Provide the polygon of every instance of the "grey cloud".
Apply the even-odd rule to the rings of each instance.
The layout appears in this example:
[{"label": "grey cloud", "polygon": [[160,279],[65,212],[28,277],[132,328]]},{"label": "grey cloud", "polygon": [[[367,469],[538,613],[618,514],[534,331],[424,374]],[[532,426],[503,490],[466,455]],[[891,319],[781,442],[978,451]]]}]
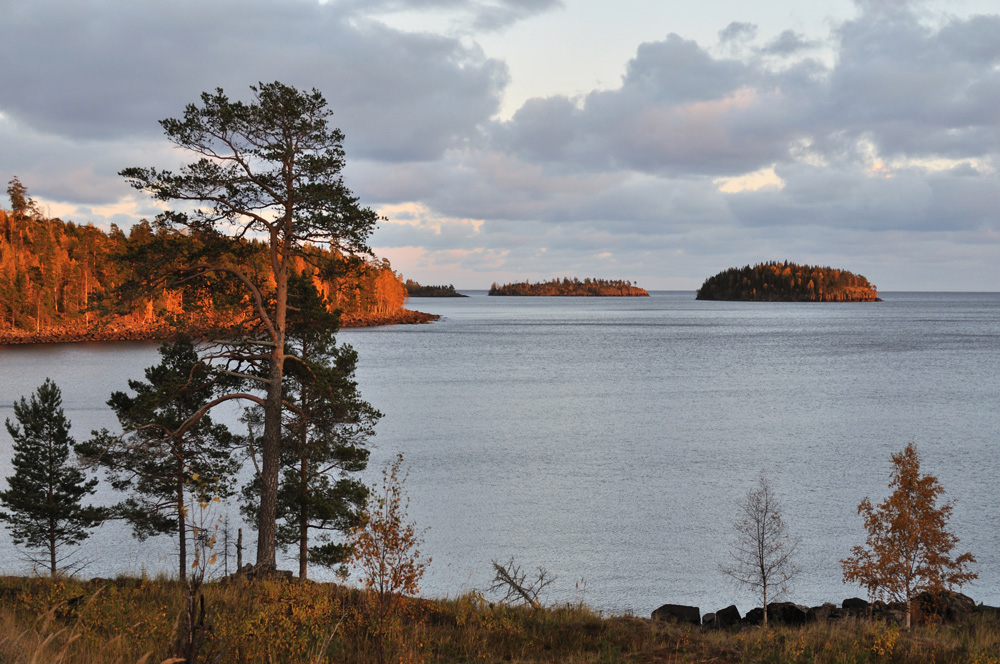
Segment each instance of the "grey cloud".
[{"label": "grey cloud", "polygon": [[180,115],[183,103],[197,101],[200,92],[222,86],[233,97],[249,95],[248,86],[259,81],[278,80],[305,88],[316,87],[325,93],[356,154],[369,154],[385,159],[428,159],[474,135],[477,126],[496,112],[507,77],[506,67],[451,38],[422,34],[403,34],[371,21],[347,18],[336,4],[322,5],[307,0],[181,0],[169,3],[70,2],[61,0],[41,0],[30,3],[6,3],[4,40],[0,41],[0,60],[20,64],[0,70],[0,111],[37,130],[78,138],[113,138],[159,134],[158,119]]},{"label": "grey cloud", "polygon": [[739,22],[733,21],[726,28],[718,32],[719,42],[724,45],[735,42],[738,43],[753,40],[756,36],[758,28],[755,24],[744,22]]},{"label": "grey cloud", "polygon": [[709,100],[724,95],[740,86],[751,72],[740,61],[714,58],[694,41],[685,40],[675,34],[671,34],[663,41],[640,44],[636,57],[627,64],[622,91],[635,93],[647,100],[670,103],[678,103]]},{"label": "grey cloud", "polygon": [[819,44],[814,40],[809,40],[791,30],[785,30],[759,50],[766,55],[776,55],[785,56],[814,48]]}]

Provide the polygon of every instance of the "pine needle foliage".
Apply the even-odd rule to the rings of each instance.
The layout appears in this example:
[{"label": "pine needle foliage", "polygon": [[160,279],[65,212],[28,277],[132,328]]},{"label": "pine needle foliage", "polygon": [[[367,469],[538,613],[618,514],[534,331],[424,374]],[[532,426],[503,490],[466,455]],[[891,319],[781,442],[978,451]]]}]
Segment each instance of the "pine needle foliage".
[{"label": "pine needle foliage", "polygon": [[[51,576],[57,576],[59,563],[67,557],[59,552],[65,547],[79,544],[90,535],[90,531],[106,517],[103,508],[82,505],[82,499],[94,493],[97,483],[96,479],[87,480],[84,474],[70,462],[70,454],[74,441],[70,435],[70,423],[63,410],[61,392],[54,382],[48,378],[29,399],[22,398],[13,404],[16,424],[6,419],[6,428],[14,441],[13,474],[7,478],[8,489],[0,493],[0,503],[5,509],[0,512],[0,519],[7,523],[14,543],[44,552]],[[43,562],[44,558],[31,557],[36,562]]]}]

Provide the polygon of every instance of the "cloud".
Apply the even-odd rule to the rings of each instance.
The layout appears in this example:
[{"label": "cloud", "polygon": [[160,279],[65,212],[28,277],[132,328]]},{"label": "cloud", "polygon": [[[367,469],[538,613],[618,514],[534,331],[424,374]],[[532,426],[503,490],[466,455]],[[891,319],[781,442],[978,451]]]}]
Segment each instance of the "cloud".
[{"label": "cloud", "polygon": [[390,160],[429,159],[474,135],[477,127],[496,112],[507,77],[506,66],[455,39],[428,34],[406,34],[341,11],[336,3],[322,5],[304,0],[180,0],[168,3],[120,3],[109,0],[40,0],[30,3],[4,3],[6,37],[0,41],[0,60],[19,63],[0,71],[0,112],[36,131],[79,140],[159,136],[158,119],[179,116],[185,103],[197,101],[200,92],[223,86],[232,97],[247,96],[252,83],[275,80],[324,91],[354,153]]},{"label": "cloud", "polygon": [[815,40],[809,40],[791,30],[785,30],[759,50],[762,54],[771,55],[788,56],[805,50],[809,50],[817,47],[819,43]]},{"label": "cloud", "polygon": [[[920,277],[905,261],[941,257],[955,283],[978,284],[1000,266],[1000,175],[1000,16],[933,16],[916,4],[892,0],[859,0],[856,16],[837,25],[822,39],[789,30],[762,37],[754,24],[732,22],[719,33],[719,44],[704,46],[674,33],[637,45],[615,88],[529,99],[505,122],[495,116],[510,76],[506,65],[477,46],[474,37],[562,6],[555,0],[226,0],[162,3],[50,0],[21,3],[2,0],[5,22],[0,58],[18,65],[0,70],[0,175],[19,174],[32,193],[71,215],[92,215],[95,220],[154,213],[150,203],[134,199],[115,173],[129,164],[171,167],[184,156],[163,143],[157,119],[178,116],[201,92],[221,86],[233,97],[246,97],[255,82],[276,80],[324,92],[347,139],[347,183],[366,202],[391,215],[372,241],[421,276],[434,266],[483,279],[571,274],[632,278],[685,287],[726,267],[774,258],[839,264],[862,273],[892,264],[893,274]],[[454,20],[444,32],[400,27],[414,11]],[[883,287],[914,284],[880,277],[869,273]]]},{"label": "cloud", "polygon": [[335,3],[338,9],[347,15],[359,15],[365,17],[398,14],[412,14],[416,12],[432,12],[445,13],[452,17],[452,29],[461,32],[493,32],[502,30],[518,22],[534,16],[563,6],[562,0],[341,0]]}]

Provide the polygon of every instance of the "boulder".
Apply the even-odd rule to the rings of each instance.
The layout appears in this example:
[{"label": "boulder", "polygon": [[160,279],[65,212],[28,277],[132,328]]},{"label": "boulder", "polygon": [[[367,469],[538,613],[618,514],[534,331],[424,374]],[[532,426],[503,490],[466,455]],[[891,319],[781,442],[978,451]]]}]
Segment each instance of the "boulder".
[{"label": "boulder", "polygon": [[652,612],[652,618],[658,620],[692,624],[697,626],[701,624],[700,608],[696,607],[670,604],[665,604]]},{"label": "boulder", "polygon": [[789,602],[781,602],[777,603],[770,603],[767,608],[768,623],[778,623],[786,625],[795,626],[803,625],[809,622],[808,611],[806,607],[797,605]]},{"label": "boulder", "polygon": [[761,607],[756,607],[748,612],[741,621],[741,626],[754,626],[763,624],[764,612]]},{"label": "boulder", "polygon": [[807,610],[810,622],[821,622],[834,621],[843,618],[845,614],[842,609],[831,603],[824,603],[822,606],[812,607]]},{"label": "boulder", "polygon": [[723,609],[716,611],[715,616],[715,623],[718,628],[727,628],[739,625],[741,620],[741,617],[739,611],[735,605],[731,605]]},{"label": "boulder", "polygon": [[702,616],[702,627],[708,628],[712,628],[716,627],[716,613],[707,613]]},{"label": "boulder", "polygon": [[870,603],[865,600],[858,598],[850,598],[844,600],[842,603],[842,608],[846,615],[857,617],[868,617]]},{"label": "boulder", "polygon": [[914,618],[919,617],[923,620],[953,622],[964,620],[976,606],[975,601],[963,594],[947,590],[942,590],[937,592],[925,592],[916,596],[912,603]]}]

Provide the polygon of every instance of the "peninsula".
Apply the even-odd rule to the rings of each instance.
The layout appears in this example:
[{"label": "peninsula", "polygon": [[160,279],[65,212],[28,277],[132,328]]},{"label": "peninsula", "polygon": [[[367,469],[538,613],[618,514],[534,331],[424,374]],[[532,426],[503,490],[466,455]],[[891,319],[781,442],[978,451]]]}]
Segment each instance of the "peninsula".
[{"label": "peninsula", "polygon": [[577,278],[565,278],[536,283],[523,282],[500,285],[493,283],[489,291],[488,295],[531,296],[581,296],[648,297],[648,291],[633,285],[631,281],[595,279],[587,278],[582,281]]},{"label": "peninsula", "polygon": [[[145,250],[146,261],[166,262],[165,246],[176,254],[197,255],[203,248],[203,240],[192,235],[166,231],[143,220],[126,233],[113,224],[109,232],[87,225],[0,209],[0,344],[47,343],[90,341],[162,340],[181,332],[197,337],[221,330],[243,331],[245,310],[244,302],[232,299],[222,286],[196,295],[168,288],[126,300],[121,298],[120,289],[135,269],[128,256]],[[311,261],[301,261],[292,268],[297,276],[311,280],[331,310],[339,310],[342,327],[430,322],[438,316],[404,309],[406,291],[402,280],[385,260],[357,260],[318,247],[310,255]],[[220,237],[222,260],[233,260],[267,273],[266,247],[258,242]],[[314,266],[323,264],[328,269],[321,271]]]},{"label": "peninsula", "polygon": [[731,268],[708,278],[697,292],[697,300],[764,301],[787,302],[864,302],[879,301],[876,288],[864,277],[845,270],[773,261],[740,268]]}]

